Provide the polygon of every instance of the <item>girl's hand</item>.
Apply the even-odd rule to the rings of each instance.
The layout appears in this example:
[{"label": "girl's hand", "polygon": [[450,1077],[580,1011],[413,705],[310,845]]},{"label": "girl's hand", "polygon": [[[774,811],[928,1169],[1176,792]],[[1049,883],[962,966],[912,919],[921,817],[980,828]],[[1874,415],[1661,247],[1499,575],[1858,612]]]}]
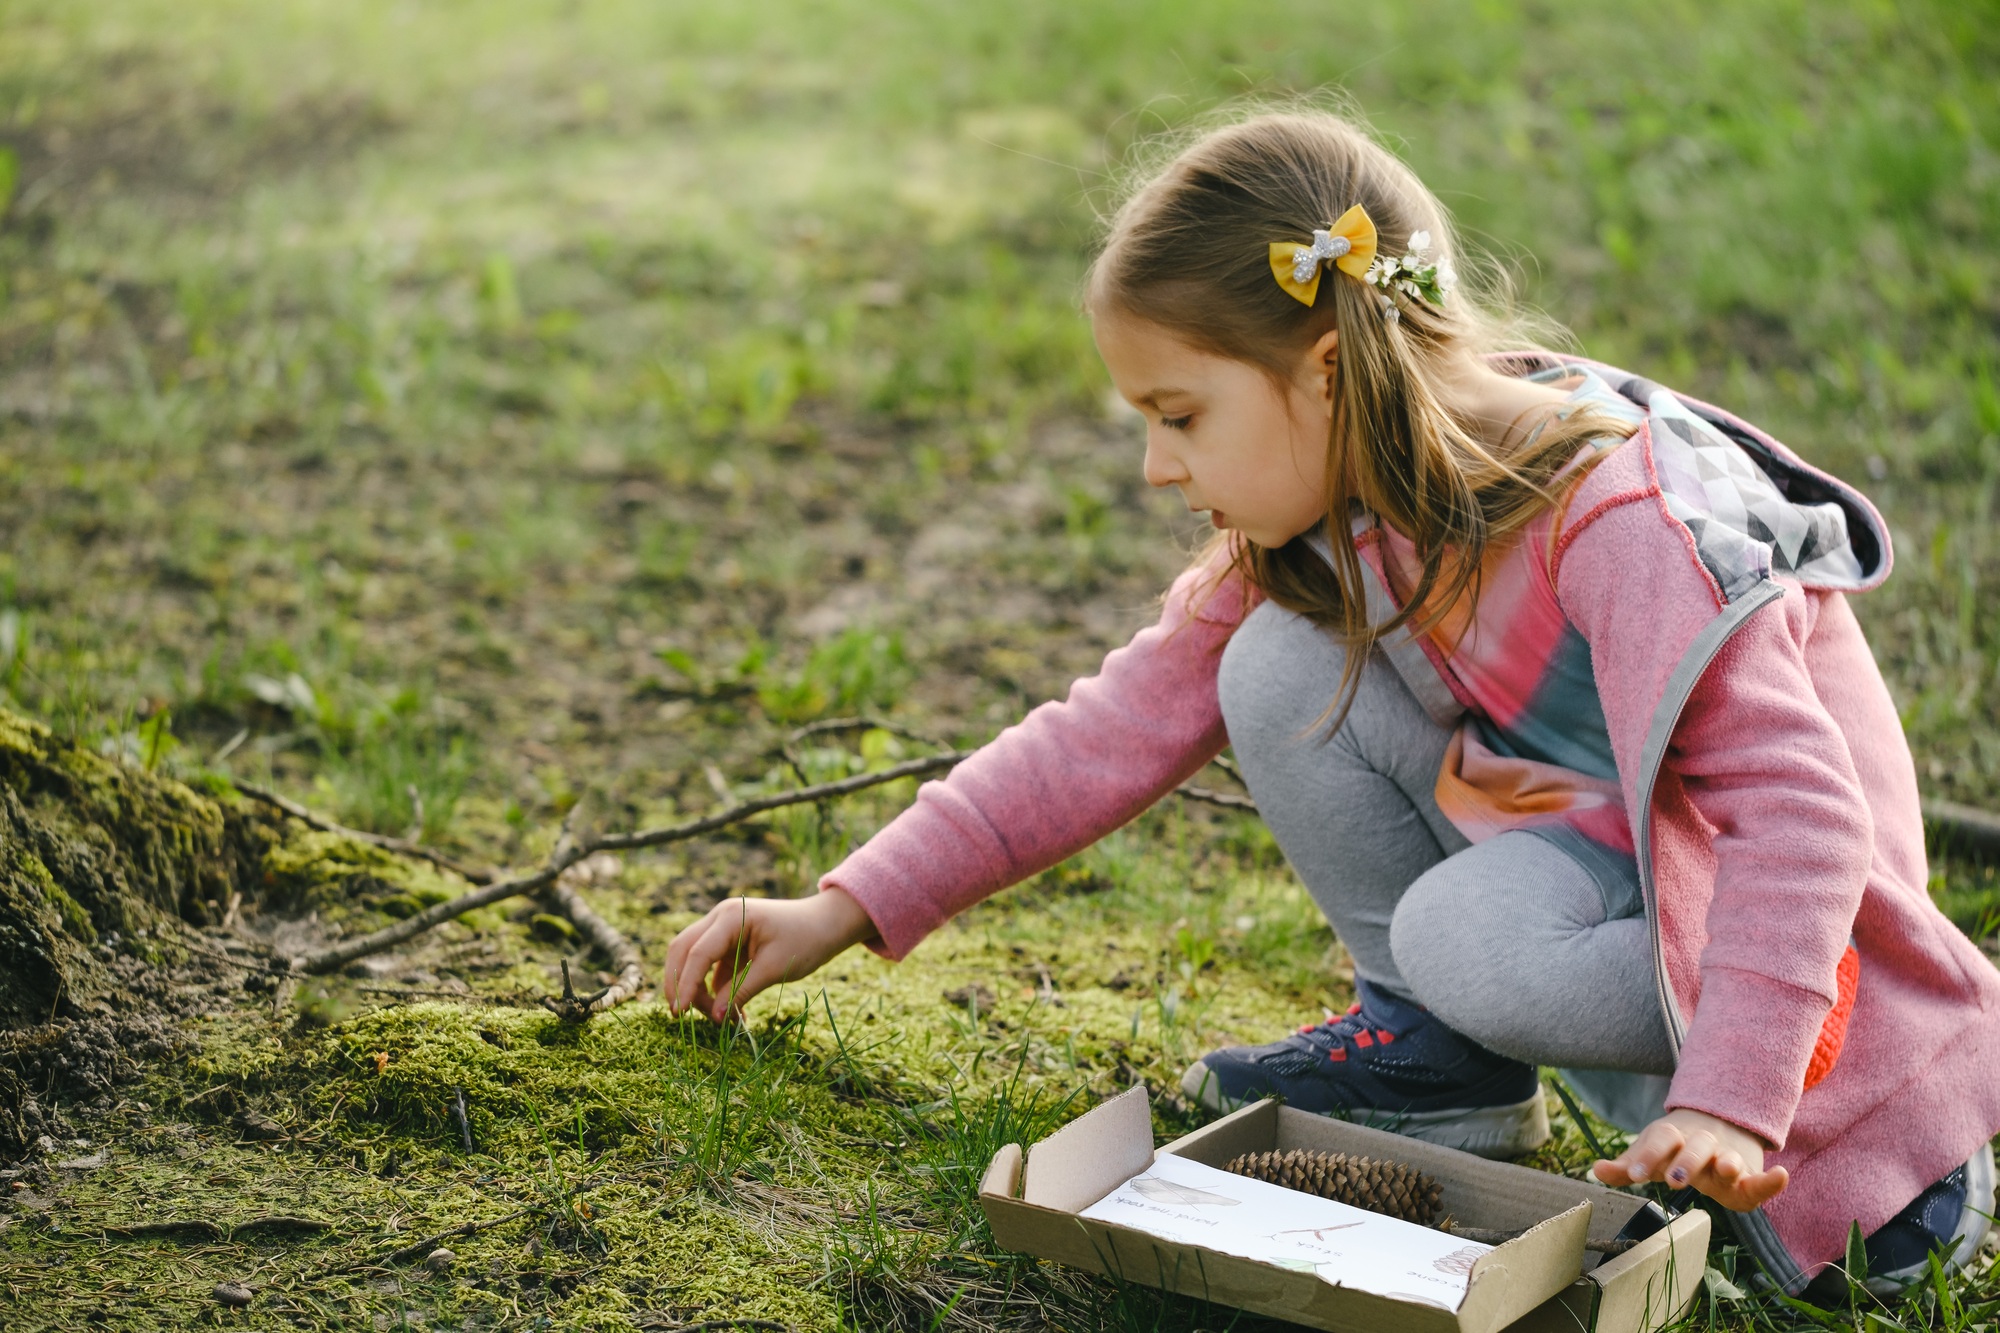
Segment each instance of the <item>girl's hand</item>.
[{"label": "girl's hand", "polygon": [[851,946],[874,936],[877,929],[860,904],[844,891],[833,888],[799,900],[728,899],[676,935],[668,951],[661,992],[674,1016],[696,1007],[717,1023],[740,1010],[747,1001],[774,983],[802,979]]},{"label": "girl's hand", "polygon": [[1596,1162],[1591,1170],[1600,1182],[1613,1186],[1660,1180],[1675,1188],[1689,1185],[1734,1211],[1750,1211],[1769,1201],[1786,1187],[1789,1173],[1781,1166],[1763,1170],[1764,1144],[1756,1136],[1728,1122],[1695,1110],[1676,1109],[1647,1126],[1615,1160]]}]

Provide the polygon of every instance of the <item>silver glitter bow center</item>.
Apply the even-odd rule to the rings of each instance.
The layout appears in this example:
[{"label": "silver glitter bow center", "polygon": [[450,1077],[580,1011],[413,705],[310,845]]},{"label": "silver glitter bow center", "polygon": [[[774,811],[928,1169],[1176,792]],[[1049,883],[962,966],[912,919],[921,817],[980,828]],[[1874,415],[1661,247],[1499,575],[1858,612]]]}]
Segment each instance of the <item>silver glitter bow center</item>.
[{"label": "silver glitter bow center", "polygon": [[1310,281],[1322,263],[1337,259],[1349,253],[1353,246],[1347,237],[1334,235],[1326,229],[1314,229],[1313,244],[1308,248],[1299,250],[1294,257],[1292,274],[1294,282],[1303,283]]}]

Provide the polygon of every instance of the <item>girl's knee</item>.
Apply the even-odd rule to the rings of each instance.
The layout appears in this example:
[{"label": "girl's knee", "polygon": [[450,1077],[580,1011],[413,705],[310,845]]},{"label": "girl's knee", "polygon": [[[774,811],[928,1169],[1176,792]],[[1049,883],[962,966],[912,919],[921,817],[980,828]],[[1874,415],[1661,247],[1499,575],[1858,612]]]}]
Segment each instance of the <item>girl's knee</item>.
[{"label": "girl's knee", "polygon": [[1222,654],[1217,677],[1218,695],[1226,730],[1237,748],[1258,738],[1289,738],[1310,725],[1324,709],[1341,674],[1345,656],[1339,644],[1319,626],[1297,614],[1268,601],[1253,610],[1232,635]]},{"label": "girl's knee", "polygon": [[1466,988],[1484,990],[1481,976],[1496,955],[1490,923],[1481,921],[1479,894],[1455,873],[1449,859],[1416,880],[1399,900],[1390,923],[1390,948],[1398,969],[1420,1003],[1436,1009],[1436,1001]]}]

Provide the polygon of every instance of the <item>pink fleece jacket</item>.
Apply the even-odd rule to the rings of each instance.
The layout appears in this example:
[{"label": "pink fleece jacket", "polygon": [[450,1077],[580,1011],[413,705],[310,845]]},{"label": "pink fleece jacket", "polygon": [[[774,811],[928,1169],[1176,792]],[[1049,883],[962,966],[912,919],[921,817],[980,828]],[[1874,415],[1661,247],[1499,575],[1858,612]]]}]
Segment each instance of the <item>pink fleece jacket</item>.
[{"label": "pink fleece jacket", "polygon": [[[1887,572],[1886,535],[1867,503],[1750,426],[1671,394],[1655,401],[1655,418],[1595,467],[1569,499],[1556,548],[1555,585],[1563,611],[1587,642],[1640,855],[1666,1018],[1680,1045],[1668,1105],[1710,1112],[1765,1138],[1793,1181],[1761,1214],[1784,1247],[1752,1246],[1791,1288],[1842,1253],[1850,1222],[1870,1232],[2000,1130],[2000,973],[1930,902],[1915,770],[1890,696],[1843,593],[1717,556],[1712,516],[1689,514],[1686,485],[1661,483],[1662,468],[1685,469],[1689,410],[1723,424],[1795,492],[1820,499],[1835,487],[1879,551],[1871,585]],[[855,896],[879,930],[878,951],[898,959],[957,912],[1072,855],[1141,812],[1200,769],[1227,744],[1215,678],[1222,647],[1259,597],[1233,577],[1195,605],[1204,575],[1190,570],[1169,591],[1161,617],[1057,703],[1044,704],[918,796],[912,807],[821,881]],[[1859,984],[1838,1061],[1810,1090],[1804,1076],[1837,997],[1837,968],[1851,940],[1861,959]],[[1603,366],[1637,401],[1664,391]]]}]

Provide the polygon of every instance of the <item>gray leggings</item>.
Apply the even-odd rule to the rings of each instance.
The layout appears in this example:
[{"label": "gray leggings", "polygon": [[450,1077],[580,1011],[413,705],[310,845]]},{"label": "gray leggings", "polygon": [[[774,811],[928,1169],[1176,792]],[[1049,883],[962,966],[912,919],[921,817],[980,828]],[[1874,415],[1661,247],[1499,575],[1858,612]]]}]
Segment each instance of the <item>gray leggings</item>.
[{"label": "gray leggings", "polygon": [[1358,976],[1431,1009],[1448,1026],[1501,1054],[1539,1065],[1666,1075],[1674,1064],[1658,1000],[1635,866],[1566,831],[1509,831],[1473,846],[1440,812],[1433,791],[1450,734],[1427,714],[1379,652],[1365,664],[1348,718],[1330,739],[1313,726],[1336,694],[1345,655],[1335,638],[1290,611],[1265,603],[1236,630],[1221,661],[1219,687],[1227,733],[1249,789],[1288,860],[1347,948]]}]

